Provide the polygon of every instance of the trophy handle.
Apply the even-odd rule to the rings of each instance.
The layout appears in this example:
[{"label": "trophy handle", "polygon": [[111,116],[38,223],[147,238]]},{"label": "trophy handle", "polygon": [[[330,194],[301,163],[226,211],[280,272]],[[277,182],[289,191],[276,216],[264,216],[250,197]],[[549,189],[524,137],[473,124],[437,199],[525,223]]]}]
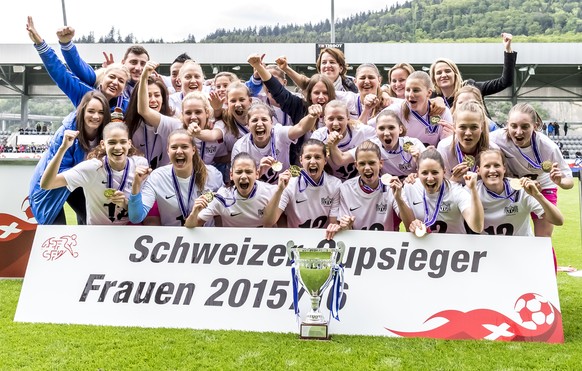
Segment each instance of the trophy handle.
[{"label": "trophy handle", "polygon": [[293,252],[293,248],[297,247],[296,246],[292,240],[289,240],[287,243],[286,248],[288,257],[290,261],[293,261],[294,259]]},{"label": "trophy handle", "polygon": [[343,258],[345,251],[346,248],[344,243],[342,241],[338,241],[336,245],[338,246],[339,252],[338,264],[343,264]]}]

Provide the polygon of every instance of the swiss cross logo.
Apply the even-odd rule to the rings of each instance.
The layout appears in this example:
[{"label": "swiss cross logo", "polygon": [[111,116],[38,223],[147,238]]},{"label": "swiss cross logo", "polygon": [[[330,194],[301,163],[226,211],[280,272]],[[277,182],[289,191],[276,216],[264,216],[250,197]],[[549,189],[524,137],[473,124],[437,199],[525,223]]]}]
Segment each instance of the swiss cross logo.
[{"label": "swiss cross logo", "polygon": [[58,259],[68,252],[75,258],[79,257],[78,256],[78,252],[74,251],[74,248],[77,244],[77,237],[74,233],[74,235],[67,235],[56,238],[57,237],[52,237],[46,240],[42,245],[42,256],[48,261],[53,261]]}]

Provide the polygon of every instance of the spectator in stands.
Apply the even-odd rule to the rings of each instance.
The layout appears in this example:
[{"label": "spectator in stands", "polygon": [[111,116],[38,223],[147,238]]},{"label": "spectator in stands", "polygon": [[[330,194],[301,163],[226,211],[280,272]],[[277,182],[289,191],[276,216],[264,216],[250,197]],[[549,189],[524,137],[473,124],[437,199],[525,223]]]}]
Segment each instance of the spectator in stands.
[{"label": "spectator in stands", "polygon": [[560,135],[560,126],[558,122],[556,122],[558,121],[554,122],[555,135],[559,137]]},{"label": "spectator in stands", "polygon": [[567,122],[564,122],[563,128],[564,130],[564,136],[567,136],[567,131],[568,133],[569,126]]},{"label": "spectator in stands", "polygon": [[548,123],[547,128],[547,135],[551,137],[552,136],[554,135],[554,127],[553,122],[549,122],[551,123]]},{"label": "spectator in stands", "polygon": [[548,127],[546,123],[544,122],[542,126],[542,130],[545,135],[548,135]]}]

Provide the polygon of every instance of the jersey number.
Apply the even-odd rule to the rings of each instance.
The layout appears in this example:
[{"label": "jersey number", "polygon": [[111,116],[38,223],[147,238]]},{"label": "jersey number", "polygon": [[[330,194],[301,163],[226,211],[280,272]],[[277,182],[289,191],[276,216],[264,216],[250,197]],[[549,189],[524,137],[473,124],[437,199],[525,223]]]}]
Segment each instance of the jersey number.
[{"label": "jersey number", "polygon": [[312,219],[308,219],[303,223],[298,226],[300,228],[323,229],[326,224],[328,219],[327,216],[320,216],[318,217],[312,221]]}]

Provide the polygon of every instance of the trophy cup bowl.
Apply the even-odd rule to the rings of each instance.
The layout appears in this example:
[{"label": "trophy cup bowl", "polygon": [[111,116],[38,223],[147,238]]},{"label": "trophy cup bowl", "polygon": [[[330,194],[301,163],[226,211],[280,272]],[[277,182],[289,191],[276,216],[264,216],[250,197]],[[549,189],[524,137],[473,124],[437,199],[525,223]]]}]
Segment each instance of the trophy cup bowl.
[{"label": "trophy cup bowl", "polygon": [[311,309],[301,324],[300,331],[301,338],[312,339],[329,339],[328,327],[328,323],[320,310],[321,299],[324,292],[331,282],[333,278],[333,266],[340,262],[345,248],[343,242],[338,242],[339,248],[301,248],[294,245],[293,241],[288,241],[287,248],[290,259],[294,261],[296,265],[300,284],[309,296],[311,303]]}]

